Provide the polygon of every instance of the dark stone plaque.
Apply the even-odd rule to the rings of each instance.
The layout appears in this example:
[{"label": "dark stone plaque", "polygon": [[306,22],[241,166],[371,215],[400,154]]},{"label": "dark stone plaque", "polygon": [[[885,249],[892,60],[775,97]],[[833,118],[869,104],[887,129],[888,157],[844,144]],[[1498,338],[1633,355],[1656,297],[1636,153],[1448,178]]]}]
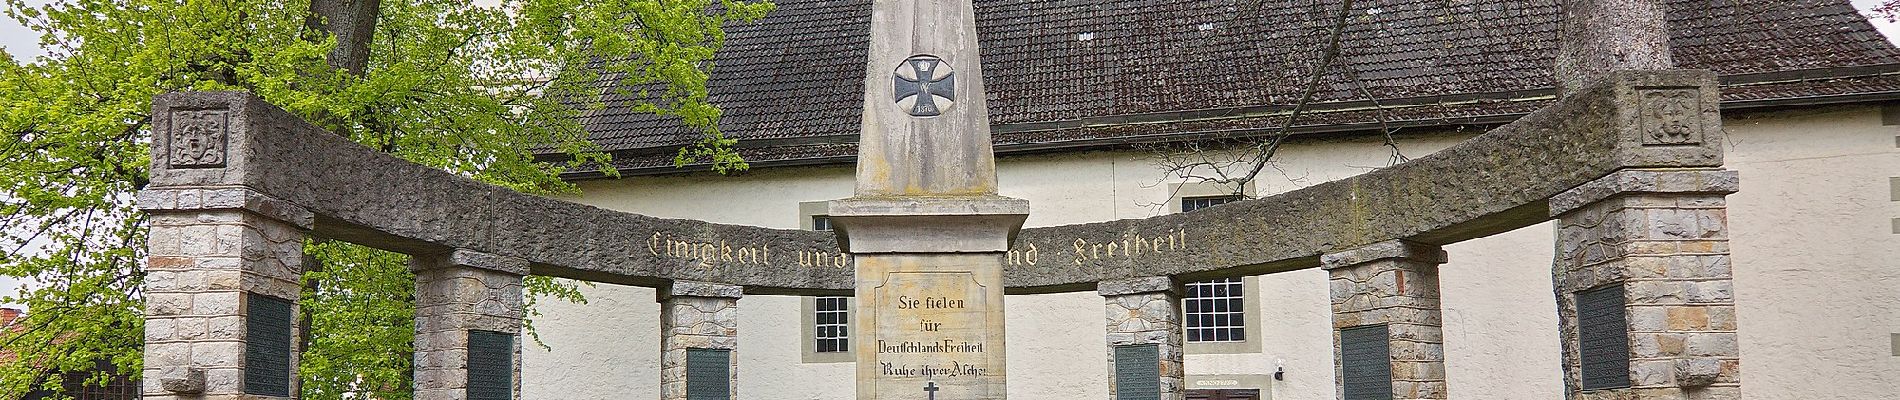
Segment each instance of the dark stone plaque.
[{"label": "dark stone plaque", "polygon": [[1140,345],[1114,346],[1116,400],[1160,400],[1160,390],[1159,349],[1157,344],[1144,344]]},{"label": "dark stone plaque", "polygon": [[515,342],[515,335],[493,331],[471,330],[468,334],[467,400],[512,400],[514,375],[513,361]]},{"label": "dark stone plaque", "polygon": [[1625,388],[1630,386],[1629,373],[1629,339],[1625,314],[1625,289],[1619,284],[1576,293],[1576,305],[1582,390]]},{"label": "dark stone plaque", "polygon": [[731,350],[719,349],[688,349],[686,356],[686,400],[730,400],[730,372]]},{"label": "dark stone plaque", "polygon": [[1389,330],[1387,324],[1341,329],[1340,336],[1343,398],[1347,400],[1388,400],[1393,398],[1393,388],[1391,380],[1391,364]]},{"label": "dark stone plaque", "polygon": [[290,395],[290,376],[293,330],[292,302],[286,300],[254,293],[245,293],[247,308],[243,384],[245,393],[268,396],[286,397]]}]

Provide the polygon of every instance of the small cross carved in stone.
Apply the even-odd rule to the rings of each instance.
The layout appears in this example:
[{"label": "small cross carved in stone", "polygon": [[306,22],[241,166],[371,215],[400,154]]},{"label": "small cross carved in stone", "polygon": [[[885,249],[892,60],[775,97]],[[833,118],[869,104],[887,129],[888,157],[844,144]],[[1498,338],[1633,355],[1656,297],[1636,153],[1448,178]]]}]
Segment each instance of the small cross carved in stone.
[{"label": "small cross carved in stone", "polygon": [[934,381],[929,383],[924,387],[924,391],[928,394],[928,400],[935,400],[935,394],[940,388],[935,385]]}]

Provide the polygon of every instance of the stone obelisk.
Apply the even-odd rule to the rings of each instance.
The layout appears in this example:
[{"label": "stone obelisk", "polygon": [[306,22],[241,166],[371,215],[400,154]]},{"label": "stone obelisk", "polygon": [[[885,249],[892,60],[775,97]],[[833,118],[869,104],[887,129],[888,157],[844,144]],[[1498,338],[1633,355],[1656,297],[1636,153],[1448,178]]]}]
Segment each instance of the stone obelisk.
[{"label": "stone obelisk", "polygon": [[829,214],[837,224],[841,246],[853,255],[856,271],[857,399],[980,400],[1005,398],[1005,369],[1002,258],[1028,213],[1027,201],[998,196],[972,0],[874,0],[855,196],[829,204]]}]

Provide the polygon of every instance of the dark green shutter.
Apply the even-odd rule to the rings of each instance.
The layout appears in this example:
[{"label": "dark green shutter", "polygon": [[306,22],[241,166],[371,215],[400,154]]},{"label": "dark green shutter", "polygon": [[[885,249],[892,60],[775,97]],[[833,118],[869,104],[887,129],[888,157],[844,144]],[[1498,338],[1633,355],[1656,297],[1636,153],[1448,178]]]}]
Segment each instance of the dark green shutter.
[{"label": "dark green shutter", "polygon": [[719,349],[687,349],[686,360],[686,400],[730,400],[730,375],[731,350]]},{"label": "dark green shutter", "polygon": [[1340,335],[1343,396],[1345,400],[1392,400],[1391,363],[1389,329],[1387,325],[1375,325],[1342,329]]},{"label": "dark green shutter", "polygon": [[515,343],[515,335],[490,331],[470,330],[468,336],[467,400],[512,400],[514,376],[513,360]]},{"label": "dark green shutter", "polygon": [[245,363],[243,373],[244,392],[250,394],[284,397],[289,396],[293,330],[293,309],[291,301],[253,293],[245,293],[246,311]]},{"label": "dark green shutter", "polygon": [[1114,346],[1116,400],[1160,400],[1160,390],[1159,349],[1157,344],[1144,344],[1140,345]]},{"label": "dark green shutter", "polygon": [[1579,356],[1582,390],[1625,388],[1630,386],[1629,373],[1629,340],[1625,310],[1625,293],[1621,283],[1611,286],[1576,293],[1576,307],[1579,338]]}]

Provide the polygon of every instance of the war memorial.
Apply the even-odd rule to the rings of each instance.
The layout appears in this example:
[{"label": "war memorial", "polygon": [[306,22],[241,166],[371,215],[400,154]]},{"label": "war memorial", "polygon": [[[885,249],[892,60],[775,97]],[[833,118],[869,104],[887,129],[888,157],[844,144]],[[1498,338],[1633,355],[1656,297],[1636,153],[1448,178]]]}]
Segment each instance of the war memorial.
[{"label": "war memorial", "polygon": [[[1448,397],[1437,266],[1448,261],[1443,246],[1554,220],[1558,228],[1550,274],[1559,313],[1564,385],[1569,399],[1734,399],[1742,393],[1739,350],[1687,352],[1646,343],[1732,339],[1737,332],[1729,270],[1725,197],[1739,189],[1737,174],[1723,168],[1724,133],[1717,78],[1709,71],[1671,69],[1664,39],[1640,36],[1664,23],[1655,9],[1574,19],[1565,49],[1615,52],[1618,56],[1560,60],[1563,95],[1549,106],[1443,151],[1351,178],[1196,212],[1141,219],[1023,229],[1029,202],[1000,196],[971,1],[879,0],[874,3],[854,196],[828,203],[837,232],[787,230],[649,217],[517,193],[393,158],[326,133],[246,93],[169,93],[155,100],[152,184],[137,200],[154,217],[149,244],[145,399],[296,399],[298,284],[305,238],[341,240],[412,255],[417,279],[415,390],[417,399],[520,399],[523,356],[521,278],[528,274],[655,288],[660,306],[660,392],[663,400],[741,399],[734,381],[754,365],[741,365],[737,301],[748,295],[853,295],[857,300],[856,397],[869,400],[1006,399],[1004,295],[1092,291],[1100,295],[1107,348],[1087,349],[1108,359],[1107,390],[1113,400],[1184,398],[1181,282],[1319,268],[1329,273],[1337,394],[1342,399],[1442,399]],[[1697,316],[1693,327],[1668,323]]]}]

